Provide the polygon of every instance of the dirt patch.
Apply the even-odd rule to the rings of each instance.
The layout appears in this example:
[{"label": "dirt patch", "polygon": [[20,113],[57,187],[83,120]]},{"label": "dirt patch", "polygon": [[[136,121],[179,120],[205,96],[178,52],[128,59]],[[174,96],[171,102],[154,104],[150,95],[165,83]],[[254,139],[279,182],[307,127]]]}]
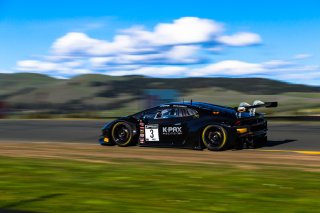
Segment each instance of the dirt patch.
[{"label": "dirt patch", "polygon": [[259,165],[264,164],[276,166],[281,165],[292,166],[310,171],[319,171],[320,167],[320,155],[307,155],[298,153],[286,152],[266,152],[258,150],[247,150],[216,152],[179,149],[159,148],[133,147],[119,147],[115,146],[107,147],[93,144],[85,144],[45,142],[41,143],[23,142],[2,142],[0,145],[0,156],[21,157],[71,160],[94,163],[116,163],[120,159],[132,159],[147,160],[166,161],[172,163],[194,163],[207,164],[228,163],[244,169],[254,169],[259,167]]}]

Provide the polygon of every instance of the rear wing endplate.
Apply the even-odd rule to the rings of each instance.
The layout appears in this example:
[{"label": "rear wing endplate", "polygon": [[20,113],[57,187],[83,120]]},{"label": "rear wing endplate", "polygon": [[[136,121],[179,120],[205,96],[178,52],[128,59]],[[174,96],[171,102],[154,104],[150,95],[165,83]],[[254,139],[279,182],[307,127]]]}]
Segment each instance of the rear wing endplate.
[{"label": "rear wing endplate", "polygon": [[250,112],[251,115],[255,115],[256,108],[264,107],[269,108],[277,107],[278,106],[278,102],[264,102],[257,100],[255,100],[252,105],[249,104],[245,102],[240,103],[239,107],[236,108],[237,112],[241,113],[242,112]]}]

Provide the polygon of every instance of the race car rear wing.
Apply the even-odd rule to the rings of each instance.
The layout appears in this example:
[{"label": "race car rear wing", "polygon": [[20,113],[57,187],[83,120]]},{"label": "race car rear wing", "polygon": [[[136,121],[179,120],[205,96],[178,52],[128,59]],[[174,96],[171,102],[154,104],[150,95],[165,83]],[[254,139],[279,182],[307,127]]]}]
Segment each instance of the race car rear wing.
[{"label": "race car rear wing", "polygon": [[240,103],[239,107],[237,107],[236,111],[240,113],[243,112],[250,112],[251,115],[255,115],[255,112],[256,108],[264,107],[269,108],[276,107],[278,106],[278,102],[264,102],[257,100],[255,100],[252,105],[249,104],[245,102]]}]

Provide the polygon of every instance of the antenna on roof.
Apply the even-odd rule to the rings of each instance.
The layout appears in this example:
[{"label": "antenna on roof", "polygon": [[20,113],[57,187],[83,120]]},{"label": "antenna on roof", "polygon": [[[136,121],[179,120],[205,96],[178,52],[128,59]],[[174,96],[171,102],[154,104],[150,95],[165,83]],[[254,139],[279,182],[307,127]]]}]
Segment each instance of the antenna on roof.
[{"label": "antenna on roof", "polygon": [[193,102],[191,98],[190,103],[192,106],[192,102]]}]

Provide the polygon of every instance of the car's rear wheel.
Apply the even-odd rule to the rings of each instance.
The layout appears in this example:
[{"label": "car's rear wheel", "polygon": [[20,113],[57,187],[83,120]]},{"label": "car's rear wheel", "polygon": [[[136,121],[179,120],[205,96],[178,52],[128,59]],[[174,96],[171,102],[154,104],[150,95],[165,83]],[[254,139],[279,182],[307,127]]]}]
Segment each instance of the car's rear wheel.
[{"label": "car's rear wheel", "polygon": [[133,136],[133,130],[129,123],[125,122],[118,122],[113,126],[111,134],[113,141],[119,146],[125,147],[123,146],[128,146],[131,144]]},{"label": "car's rear wheel", "polygon": [[210,150],[214,151],[218,151],[226,149],[227,145],[227,135],[226,131],[223,127],[216,125],[209,125],[204,128],[202,132],[202,141],[205,146]]}]

